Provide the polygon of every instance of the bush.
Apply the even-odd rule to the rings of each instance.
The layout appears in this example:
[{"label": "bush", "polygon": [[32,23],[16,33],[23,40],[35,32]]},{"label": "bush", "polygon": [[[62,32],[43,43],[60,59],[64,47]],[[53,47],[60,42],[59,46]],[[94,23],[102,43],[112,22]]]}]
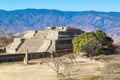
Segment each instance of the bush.
[{"label": "bush", "polygon": [[85,52],[87,57],[91,57],[92,58],[94,56],[98,55],[100,53],[102,46],[103,45],[99,42],[100,41],[92,40],[88,42],[82,49],[83,52]]},{"label": "bush", "polygon": [[83,33],[80,35],[76,37],[72,40],[73,48],[73,52],[81,52],[82,47],[91,40],[96,40],[95,34],[92,32],[88,32],[90,33]]},{"label": "bush", "polygon": [[[81,52],[82,48],[88,44],[89,43],[91,42],[89,41],[93,41],[95,42],[93,43],[91,44],[93,44],[96,42],[94,41],[99,41],[100,44],[101,42],[102,46],[101,53],[105,53],[110,54],[112,52],[114,52],[114,48],[112,44],[113,42],[113,40],[109,37],[102,31],[101,30],[97,30],[94,34],[94,32],[83,33],[80,35],[76,37],[72,40],[73,48],[73,52]],[[94,47],[95,49],[94,48],[95,52],[97,48]]]}]

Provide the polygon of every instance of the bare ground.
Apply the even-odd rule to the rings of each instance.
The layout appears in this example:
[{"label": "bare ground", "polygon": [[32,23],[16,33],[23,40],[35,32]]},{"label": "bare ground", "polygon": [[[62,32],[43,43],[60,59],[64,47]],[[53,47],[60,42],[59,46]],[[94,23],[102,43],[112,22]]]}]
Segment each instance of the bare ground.
[{"label": "bare ground", "polygon": [[[49,67],[46,62],[42,64],[40,64],[40,59],[35,59],[37,60],[31,60],[29,65],[25,65],[27,66],[23,65],[23,63],[22,62],[8,63],[4,63],[0,64],[0,80],[57,80],[56,73],[56,72]],[[83,58],[79,58],[78,62],[76,63],[74,63],[74,67],[72,69],[71,75],[76,78],[83,77],[87,75],[99,75],[101,73],[100,70],[101,69],[104,67],[104,64],[101,62],[96,61]]]}]

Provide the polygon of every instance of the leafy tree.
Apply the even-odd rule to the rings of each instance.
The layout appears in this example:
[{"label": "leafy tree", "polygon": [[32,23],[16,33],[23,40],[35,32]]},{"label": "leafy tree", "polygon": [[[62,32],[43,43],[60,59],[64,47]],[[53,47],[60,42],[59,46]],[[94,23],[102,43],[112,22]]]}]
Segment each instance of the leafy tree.
[{"label": "leafy tree", "polygon": [[[104,53],[109,52],[107,53],[114,51],[113,49],[114,49],[112,45],[113,40],[109,37],[102,31],[100,30],[95,31],[97,32],[93,32],[83,33],[80,35],[76,37],[72,40],[73,46],[73,52],[81,52],[81,50],[85,45],[89,45],[87,43],[92,40],[95,40],[100,41],[98,42],[102,44],[102,49],[101,49]],[[94,41],[91,43],[95,44],[97,42]]]},{"label": "leafy tree", "polygon": [[98,40],[102,43],[103,47],[102,45],[102,50],[105,54],[109,54],[114,53],[114,49],[115,49],[112,44],[113,42],[112,38],[108,37],[103,31],[99,30],[96,31],[96,36],[97,40]]},{"label": "leafy tree", "polygon": [[72,40],[73,46],[73,51],[76,52],[80,52],[83,46],[90,40],[96,40],[95,34],[93,32],[89,32],[87,33],[83,33],[77,37],[76,37]]},{"label": "leafy tree", "polygon": [[103,44],[101,45],[105,45],[110,44],[114,41],[109,37],[101,30],[97,30],[95,34],[95,35],[97,39],[98,40]]},{"label": "leafy tree", "polygon": [[86,56],[92,58],[94,56],[98,55],[100,52],[102,47],[102,43],[101,45],[100,41],[94,40],[90,40],[87,44],[86,43],[82,49],[83,52],[86,52]]}]

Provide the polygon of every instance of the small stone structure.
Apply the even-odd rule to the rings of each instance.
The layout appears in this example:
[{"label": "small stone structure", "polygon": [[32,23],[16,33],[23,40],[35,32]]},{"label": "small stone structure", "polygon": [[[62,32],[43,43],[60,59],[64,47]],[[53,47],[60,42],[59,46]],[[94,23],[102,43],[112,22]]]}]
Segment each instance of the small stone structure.
[{"label": "small stone structure", "polygon": [[14,43],[9,44],[6,48],[6,52],[9,53],[24,53],[26,52],[26,48],[27,50],[28,48],[29,52],[48,52],[52,53],[53,52],[68,51],[72,50],[72,38],[84,32],[82,31],[79,29],[78,29],[71,27],[48,27],[44,30],[31,30],[26,32],[23,37],[19,38],[15,38],[13,42]]},{"label": "small stone structure", "polygon": [[28,63],[28,50],[27,48],[24,59],[23,61],[24,65],[27,65]]}]

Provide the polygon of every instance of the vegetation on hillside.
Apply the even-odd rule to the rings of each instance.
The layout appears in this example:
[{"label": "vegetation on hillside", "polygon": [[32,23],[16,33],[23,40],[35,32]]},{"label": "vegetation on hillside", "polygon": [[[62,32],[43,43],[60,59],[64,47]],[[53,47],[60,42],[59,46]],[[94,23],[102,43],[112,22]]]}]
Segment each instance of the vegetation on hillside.
[{"label": "vegetation on hillside", "polygon": [[9,36],[7,38],[6,31],[5,29],[0,29],[0,47],[6,46],[7,45],[13,41],[14,36],[11,34],[7,35]]},{"label": "vegetation on hillside", "polygon": [[4,53],[5,51],[5,47],[12,42],[13,42],[13,38],[16,36],[13,36],[13,34],[6,35],[6,30],[4,29],[0,29],[0,53]]}]

